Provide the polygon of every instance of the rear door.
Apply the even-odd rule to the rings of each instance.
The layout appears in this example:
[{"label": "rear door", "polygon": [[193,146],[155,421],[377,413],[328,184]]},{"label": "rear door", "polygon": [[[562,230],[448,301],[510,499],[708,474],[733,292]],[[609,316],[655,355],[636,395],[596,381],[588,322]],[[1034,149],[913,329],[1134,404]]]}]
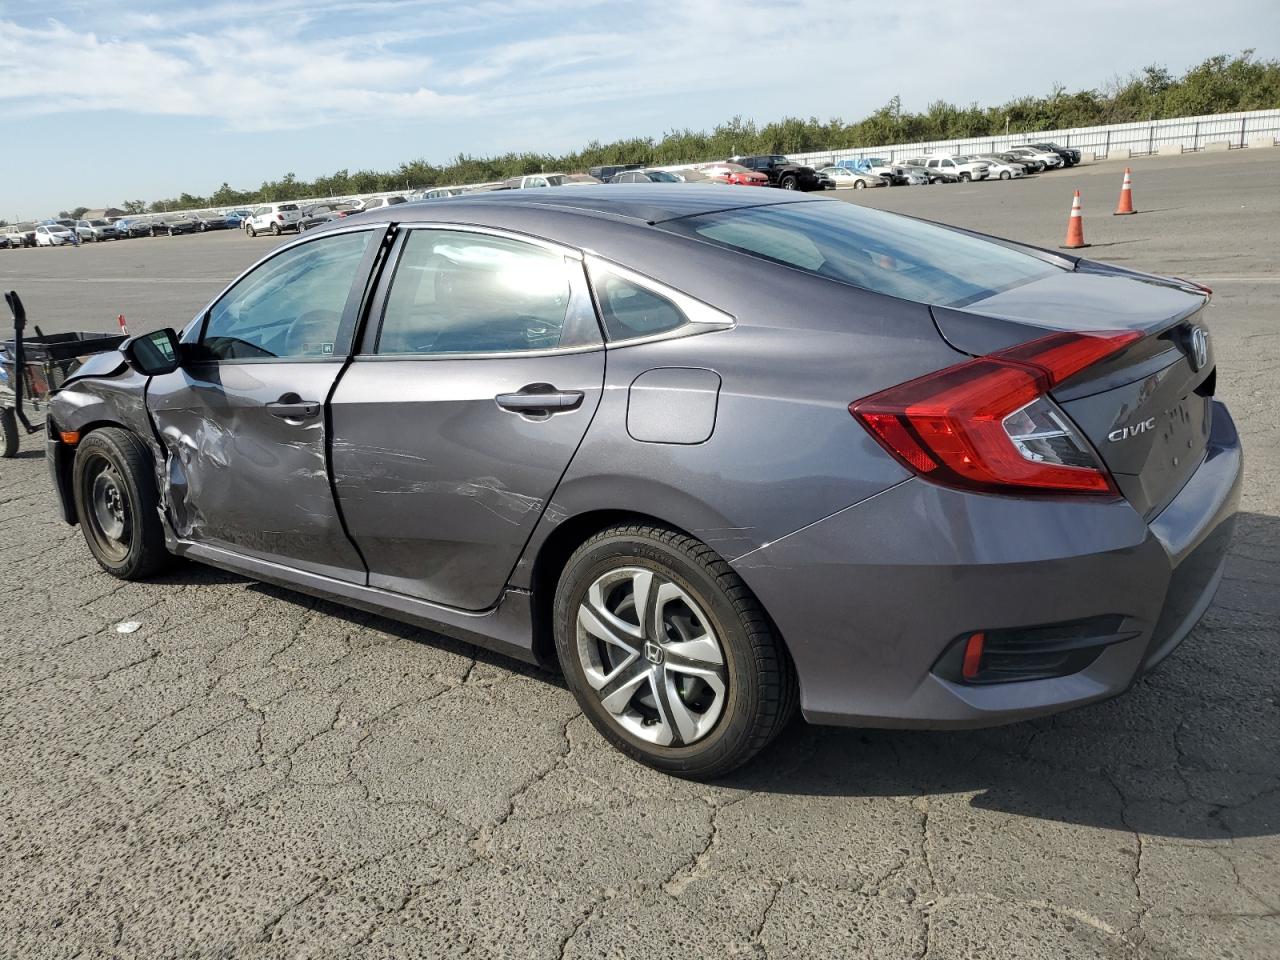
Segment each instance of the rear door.
[{"label": "rear door", "polygon": [[485,228],[431,227],[404,228],[380,282],[362,347],[337,387],[332,403],[334,481],[348,528],[368,565],[370,585],[449,606],[475,610],[493,605],[588,427],[600,399],[605,365],[604,350],[579,253]]},{"label": "rear door", "polygon": [[170,374],[153,378],[147,390],[147,405],[166,451],[168,511],[175,531],[183,539],[349,581],[365,582],[364,564],[343,531],[329,482],[325,404],[347,357],[367,279],[385,227],[334,232],[287,246],[258,266],[233,285],[184,336],[184,367]]}]

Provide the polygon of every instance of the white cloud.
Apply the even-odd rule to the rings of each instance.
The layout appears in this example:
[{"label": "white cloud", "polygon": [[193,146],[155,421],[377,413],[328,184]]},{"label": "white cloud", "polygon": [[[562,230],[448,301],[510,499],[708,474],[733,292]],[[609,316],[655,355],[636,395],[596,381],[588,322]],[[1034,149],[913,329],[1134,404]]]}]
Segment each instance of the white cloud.
[{"label": "white cloud", "polygon": [[105,39],[92,32],[77,31],[56,20],[34,28],[0,20],[0,71],[9,77],[0,87],[0,101],[25,114],[112,110],[143,114],[182,115],[215,119],[241,130],[281,130],[381,115],[428,117],[466,105],[468,96],[440,94],[428,84],[433,61],[420,55],[396,54],[379,47],[361,55],[346,52],[339,42],[308,44],[283,31],[231,29],[205,35],[191,33],[159,39]]},{"label": "white cloud", "polygon": [[[1088,87],[1154,59],[1179,68],[1214,52],[1233,51],[1280,22],[1274,0],[1221,0],[1216,8],[1188,4],[1174,25],[1161,27],[1166,0],[1128,0],[1124,19],[1149,24],[1140,48],[1122,31],[1093,29],[1066,54],[1055,39],[1076,22],[1101,26],[1115,15],[1112,0],[1076,0],[1070,12],[1033,6],[1001,7],[976,17],[967,8],[906,15],[830,0],[703,0],[682,6],[578,0],[218,0],[202,4],[181,0],[99,0],[54,6],[63,20],[20,21],[0,5],[0,107],[19,114],[100,111],[207,118],[240,130],[289,130],[355,120],[446,120],[456,129],[470,122],[477,136],[439,149],[486,151],[509,130],[539,130],[579,139],[602,127],[618,131],[629,110],[706,126],[739,113],[767,121],[785,113],[856,119],[900,94],[907,109],[923,109],[932,99],[986,103],[1049,90],[1055,81]],[[529,150],[568,146],[542,137],[526,144]]]}]

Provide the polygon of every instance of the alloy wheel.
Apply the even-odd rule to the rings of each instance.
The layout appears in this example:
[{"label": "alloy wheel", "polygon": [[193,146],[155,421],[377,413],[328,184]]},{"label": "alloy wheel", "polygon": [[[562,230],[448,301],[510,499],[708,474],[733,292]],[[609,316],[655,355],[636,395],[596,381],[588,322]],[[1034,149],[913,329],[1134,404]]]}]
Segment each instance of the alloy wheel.
[{"label": "alloy wheel", "polygon": [[723,713],[728,689],[728,675],[723,648],[707,615],[689,593],[667,577],[646,568],[630,566],[612,570],[597,578],[588,589],[577,613],[576,647],[585,678],[606,711],[621,729],[638,739],[660,746],[685,746],[698,742],[710,733]]}]

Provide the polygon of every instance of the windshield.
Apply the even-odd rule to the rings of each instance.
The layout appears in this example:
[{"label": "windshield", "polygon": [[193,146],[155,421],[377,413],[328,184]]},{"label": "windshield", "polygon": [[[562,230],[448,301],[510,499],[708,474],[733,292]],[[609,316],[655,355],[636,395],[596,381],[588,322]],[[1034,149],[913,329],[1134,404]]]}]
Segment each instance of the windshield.
[{"label": "windshield", "polygon": [[875,292],[919,302],[954,306],[978,300],[997,292],[1054,273],[1058,268],[1029,254],[948,229],[857,205],[828,201],[817,201],[745,208],[673,220],[660,225],[664,229]]}]

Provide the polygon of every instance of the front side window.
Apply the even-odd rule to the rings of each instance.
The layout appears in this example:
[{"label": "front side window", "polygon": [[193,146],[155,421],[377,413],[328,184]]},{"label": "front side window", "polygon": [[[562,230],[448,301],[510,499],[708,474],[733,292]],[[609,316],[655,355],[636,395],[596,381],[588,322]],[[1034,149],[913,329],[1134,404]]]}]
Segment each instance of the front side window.
[{"label": "front side window", "polygon": [[215,360],[331,358],[346,347],[337,343],[343,312],[371,236],[370,230],[324,237],[285,250],[245,276],[211,308],[200,343],[205,357]]},{"label": "front side window", "polygon": [[744,208],[665,221],[661,228],[875,292],[923,303],[958,306],[1064,269],[1028,253],[945,228],[853,204],[816,201]]},{"label": "front side window", "polygon": [[561,347],[571,299],[571,288],[564,255],[533,244],[507,238],[447,230],[412,230],[408,234],[388,293],[376,350],[380,354],[462,354],[523,352]]}]

